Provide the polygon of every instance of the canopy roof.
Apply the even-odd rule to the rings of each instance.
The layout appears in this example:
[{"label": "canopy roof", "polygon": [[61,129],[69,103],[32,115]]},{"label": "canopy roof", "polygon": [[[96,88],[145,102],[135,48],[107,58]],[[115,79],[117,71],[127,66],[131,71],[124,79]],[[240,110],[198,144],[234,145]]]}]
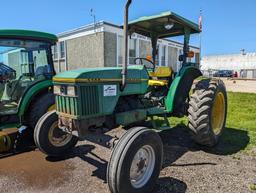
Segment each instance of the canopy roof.
[{"label": "canopy roof", "polygon": [[[195,23],[184,18],[172,12],[168,11],[169,12],[164,12],[158,15],[149,16],[145,16],[130,22],[129,23],[129,31],[133,33],[138,33],[145,36],[150,37],[152,33],[157,35],[159,39],[160,38],[164,38],[183,35],[185,34],[185,28],[189,29],[191,34],[195,33],[199,33],[202,31],[198,28],[200,27]],[[172,24],[173,22],[174,26],[169,30],[168,30],[164,27],[168,24]]]},{"label": "canopy roof", "polygon": [[6,29],[2,29],[4,30],[0,30],[0,38],[11,38],[20,39],[33,40],[37,40],[44,41],[48,42],[52,44],[56,43],[58,40],[57,36],[56,36],[52,34],[41,32],[26,30],[22,30]]}]

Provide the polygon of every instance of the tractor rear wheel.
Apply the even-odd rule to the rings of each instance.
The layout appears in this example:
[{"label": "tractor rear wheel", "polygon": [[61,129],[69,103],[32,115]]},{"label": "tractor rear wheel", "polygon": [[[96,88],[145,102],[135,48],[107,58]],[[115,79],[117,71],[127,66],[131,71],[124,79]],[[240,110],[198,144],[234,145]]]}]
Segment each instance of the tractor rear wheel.
[{"label": "tractor rear wheel", "polygon": [[34,99],[34,100],[30,106],[29,112],[28,113],[26,117],[26,121],[29,128],[34,130],[35,127],[39,119],[47,112],[54,110],[55,104],[55,98],[53,93],[46,93],[48,94],[44,94],[44,95]]},{"label": "tractor rear wheel", "polygon": [[58,117],[55,110],[50,112],[46,113],[38,122],[35,128],[34,133],[34,140],[38,148],[44,153],[49,156],[57,157],[62,156],[64,155],[76,145],[78,141],[78,138],[69,133],[67,133],[61,130],[58,126]]},{"label": "tractor rear wheel", "polygon": [[34,135],[34,129],[38,121],[45,113],[55,109],[55,98],[53,93],[45,93],[45,94],[38,96],[34,97],[26,112],[24,119],[26,121],[22,124],[27,125],[28,129],[24,130],[20,135],[16,145],[18,148],[26,146],[34,146],[33,133]]},{"label": "tractor rear wheel", "polygon": [[212,146],[216,145],[225,127],[227,110],[227,95],[225,86],[222,80],[210,79],[205,79],[198,82],[195,86],[194,91],[190,99],[188,113],[189,123],[189,127],[192,132],[192,137],[198,144],[212,147]]},{"label": "tractor rear wheel", "polygon": [[128,130],[124,136],[119,140],[114,149],[110,160],[108,165],[107,178],[108,183],[111,193],[140,193],[151,192],[157,180],[162,166],[163,154],[163,145],[161,139],[157,133],[152,130],[148,129],[144,127],[136,127]]}]

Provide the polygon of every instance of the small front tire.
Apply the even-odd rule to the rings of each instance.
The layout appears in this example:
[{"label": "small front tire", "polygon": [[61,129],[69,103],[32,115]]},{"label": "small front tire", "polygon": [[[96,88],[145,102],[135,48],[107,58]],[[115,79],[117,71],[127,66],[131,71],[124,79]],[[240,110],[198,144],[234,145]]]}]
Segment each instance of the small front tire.
[{"label": "small front tire", "polygon": [[159,176],[160,171],[162,167],[163,153],[163,145],[161,139],[157,133],[152,130],[142,127],[136,127],[128,130],[126,134],[119,140],[114,149],[110,160],[108,165],[107,178],[108,184],[110,189],[112,193],[142,193],[151,192],[154,187],[157,180]]},{"label": "small front tire", "polygon": [[46,113],[38,122],[35,128],[34,135],[34,140],[38,148],[44,153],[49,156],[57,157],[62,156],[64,155],[76,145],[78,141],[78,138],[68,133],[63,132],[62,130],[58,128],[58,117],[55,110],[50,112]]}]

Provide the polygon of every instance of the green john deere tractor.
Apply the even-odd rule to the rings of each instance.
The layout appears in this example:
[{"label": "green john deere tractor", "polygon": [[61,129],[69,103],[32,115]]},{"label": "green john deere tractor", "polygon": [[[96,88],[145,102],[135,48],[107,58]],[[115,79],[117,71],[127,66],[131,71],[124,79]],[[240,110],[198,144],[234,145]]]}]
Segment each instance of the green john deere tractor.
[{"label": "green john deere tractor", "polygon": [[22,30],[0,30],[0,153],[3,153],[12,150],[20,145],[33,142],[33,130],[38,120],[48,111],[54,109],[55,99],[52,90],[52,78],[55,74],[52,57],[51,48],[57,41],[57,37],[51,34],[39,32]]},{"label": "green john deere tractor", "polygon": [[[56,111],[46,113],[39,121],[35,129],[34,136],[35,141],[40,150],[49,156],[60,156],[76,145],[78,139],[87,139],[92,141],[99,142],[100,131],[112,130],[122,125],[126,133],[112,143],[113,151],[108,165],[107,176],[108,185],[112,193],[143,193],[150,192],[153,188],[161,170],[163,159],[163,144],[156,130],[166,129],[166,125],[158,128],[154,121],[154,117],[162,117],[166,119],[173,116],[181,117],[187,115],[192,136],[196,143],[207,146],[212,146],[216,144],[225,126],[227,107],[227,98],[225,86],[221,80],[202,79],[193,86],[194,81],[202,75],[196,64],[187,61],[193,54],[189,49],[190,34],[201,33],[198,25],[172,12],[166,12],[156,16],[143,17],[128,23],[128,11],[132,0],[128,0],[125,7],[124,26],[124,61],[123,68],[118,67],[108,68],[92,68],[70,71],[59,74],[53,78],[56,101]],[[169,67],[156,67],[157,45],[157,39],[184,35],[184,45],[183,54],[179,58],[182,63],[182,68],[175,75]],[[135,62],[139,65],[128,66],[128,37],[134,32],[151,38],[152,46],[152,61],[147,58],[137,58]],[[143,122],[151,117],[152,126],[146,127]]]}]

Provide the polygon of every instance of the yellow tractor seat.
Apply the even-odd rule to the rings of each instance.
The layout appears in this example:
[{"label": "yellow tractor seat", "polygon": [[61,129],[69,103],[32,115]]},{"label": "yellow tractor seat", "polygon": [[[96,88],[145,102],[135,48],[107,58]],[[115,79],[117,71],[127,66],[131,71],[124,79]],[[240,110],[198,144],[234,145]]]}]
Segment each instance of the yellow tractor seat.
[{"label": "yellow tractor seat", "polygon": [[148,83],[149,86],[164,86],[168,85],[168,81],[166,80],[149,80]]},{"label": "yellow tractor seat", "polygon": [[169,67],[164,67],[160,66],[162,67],[158,67],[155,72],[149,72],[149,76],[152,77],[162,78],[166,78],[171,77],[172,73],[172,69]]},{"label": "yellow tractor seat", "polygon": [[154,79],[148,81],[148,85],[151,86],[167,86],[168,84],[168,80],[158,80],[158,78],[167,78],[171,77],[172,73],[172,69],[169,67],[165,67],[161,66],[157,68],[155,72],[149,72],[149,76]]}]

